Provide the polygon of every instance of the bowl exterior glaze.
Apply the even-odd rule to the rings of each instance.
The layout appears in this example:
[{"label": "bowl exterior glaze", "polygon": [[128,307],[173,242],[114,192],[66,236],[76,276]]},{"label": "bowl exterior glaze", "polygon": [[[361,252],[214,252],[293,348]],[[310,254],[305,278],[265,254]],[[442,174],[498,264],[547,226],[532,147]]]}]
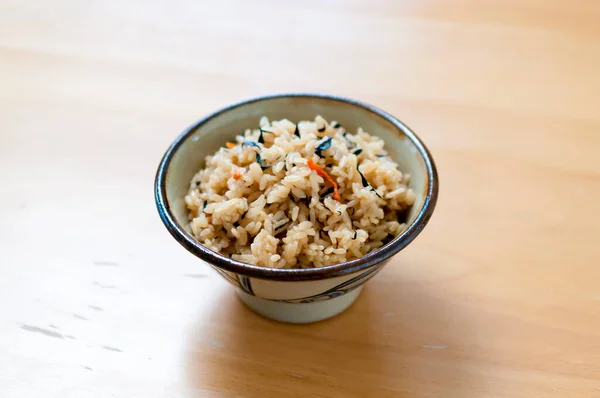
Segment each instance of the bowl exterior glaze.
[{"label": "bowl exterior glaze", "polygon": [[[305,323],[324,319],[343,311],[355,300],[364,284],[382,269],[389,259],[409,244],[423,229],[432,215],[438,196],[438,180],[436,168],[429,152],[417,136],[405,125],[394,117],[376,108],[350,99],[318,94],[278,94],[248,100],[224,108],[198,121],[182,133],[167,150],[158,168],[155,184],[155,198],[161,219],[174,238],[190,252],[206,262],[226,280],[236,287],[240,298],[255,311],[269,318],[287,322]],[[358,259],[331,266],[312,269],[271,269],[241,263],[212,251],[195,240],[189,231],[187,211],[184,201],[192,177],[204,164],[205,157],[217,151],[227,140],[231,140],[247,128],[258,124],[260,117],[267,116],[270,120],[289,119],[293,121],[313,119],[318,113],[327,120],[337,120],[350,132],[362,127],[368,132],[383,139],[389,155],[398,163],[401,170],[411,174],[410,186],[416,194],[416,200],[408,215],[408,229],[378,250]]]}]

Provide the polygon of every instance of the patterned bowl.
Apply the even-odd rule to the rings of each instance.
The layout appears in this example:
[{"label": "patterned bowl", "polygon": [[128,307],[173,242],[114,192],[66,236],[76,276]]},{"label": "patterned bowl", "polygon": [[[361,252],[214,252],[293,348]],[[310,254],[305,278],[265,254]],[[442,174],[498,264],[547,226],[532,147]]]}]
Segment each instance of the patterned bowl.
[{"label": "patterned bowl", "polygon": [[[281,94],[260,97],[231,105],[203,118],[184,131],[167,150],[158,168],[155,183],[155,198],[161,219],[173,237],[190,252],[207,263],[236,288],[241,299],[252,309],[263,316],[283,322],[304,323],[326,319],[343,311],[355,301],[365,283],[384,267],[390,258],[409,244],[423,229],[432,215],[438,195],[438,179],[435,165],[427,148],[411,130],[396,118],[379,109],[353,100],[320,94]],[[411,174],[410,186],[416,194],[416,200],[408,215],[408,228],[400,235],[379,249],[361,258],[335,265],[310,269],[272,269],[242,263],[214,252],[197,242],[189,231],[187,210],[184,201],[191,180],[196,171],[202,167],[206,156],[215,152],[239,132],[256,125],[263,114],[271,120],[287,119],[295,121],[313,119],[318,113],[328,120],[337,120],[351,131],[361,127],[384,140],[388,154],[399,164],[401,170]]]}]

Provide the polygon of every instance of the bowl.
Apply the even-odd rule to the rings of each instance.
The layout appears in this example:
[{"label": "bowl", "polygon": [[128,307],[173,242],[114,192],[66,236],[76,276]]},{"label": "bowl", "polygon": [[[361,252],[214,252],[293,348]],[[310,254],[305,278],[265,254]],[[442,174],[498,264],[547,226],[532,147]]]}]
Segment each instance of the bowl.
[{"label": "bowl", "polygon": [[[263,96],[230,105],[203,118],[185,130],[168,148],[158,167],[155,183],[155,199],[161,219],[172,236],[191,253],[208,264],[235,288],[242,301],[256,312],[268,318],[284,322],[305,323],[326,319],[343,311],[355,301],[365,283],[376,275],[392,257],[412,242],[423,229],[432,215],[438,195],[438,178],[434,161],[422,141],[400,120],[377,108],[354,100],[334,96],[318,94],[293,93]],[[416,200],[407,215],[407,228],[402,234],[380,248],[360,258],[335,265],[309,269],[278,269],[261,267],[243,263],[217,253],[200,244],[190,233],[188,215],[184,200],[192,177],[204,164],[205,156],[212,154],[242,131],[258,124],[260,117],[266,116],[271,120],[288,119],[293,121],[312,120],[318,114],[329,120],[339,121],[349,132],[360,128],[383,139],[388,153],[403,171],[411,174],[410,186],[416,195]]]}]

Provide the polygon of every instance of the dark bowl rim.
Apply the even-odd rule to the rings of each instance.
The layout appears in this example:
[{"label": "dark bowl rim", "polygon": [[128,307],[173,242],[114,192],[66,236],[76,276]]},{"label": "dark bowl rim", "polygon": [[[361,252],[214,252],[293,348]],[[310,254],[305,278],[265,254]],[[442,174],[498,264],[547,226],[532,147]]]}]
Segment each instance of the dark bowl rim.
[{"label": "dark bowl rim", "polygon": [[[420,139],[408,126],[392,115],[374,106],[348,98],[333,95],[314,93],[280,93],[260,96],[240,101],[222,108],[200,119],[189,127],[174,140],[165,153],[157,169],[154,187],[155,200],[159,214],[166,228],[176,240],[191,253],[213,266],[242,275],[261,279],[285,281],[303,281],[333,278],[363,270],[387,260],[411,243],[427,224],[433,213],[438,198],[439,180],[435,164],[429,151]],[[201,126],[217,116],[243,105],[281,98],[316,98],[342,102],[362,108],[386,120],[405,134],[415,146],[426,164],[428,183],[427,193],[421,210],[415,219],[402,234],[380,248],[358,259],[319,268],[301,269],[278,269],[261,267],[240,262],[224,256],[209,249],[198,242],[177,222],[169,206],[166,190],[166,177],[171,160],[183,142]]]}]

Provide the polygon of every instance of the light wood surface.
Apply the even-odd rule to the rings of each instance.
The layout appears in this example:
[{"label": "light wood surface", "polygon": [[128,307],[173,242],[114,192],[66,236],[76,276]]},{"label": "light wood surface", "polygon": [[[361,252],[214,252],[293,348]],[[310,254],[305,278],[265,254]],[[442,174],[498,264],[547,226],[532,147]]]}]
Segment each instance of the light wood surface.
[{"label": "light wood surface", "polygon": [[[600,397],[600,2],[532,0],[321,1],[231,0],[210,1],[2,1],[0,10],[0,396],[5,397],[452,397]],[[360,299],[345,313],[328,321],[303,327],[269,322],[248,311],[234,296],[233,289],[171,239],[156,215],[152,192],[156,164],[173,138],[196,119],[231,102],[260,94],[290,91],[318,91],[352,97],[379,106],[404,120],[427,143],[437,163],[441,180],[440,198],[433,219],[423,234],[368,284]]]}]

